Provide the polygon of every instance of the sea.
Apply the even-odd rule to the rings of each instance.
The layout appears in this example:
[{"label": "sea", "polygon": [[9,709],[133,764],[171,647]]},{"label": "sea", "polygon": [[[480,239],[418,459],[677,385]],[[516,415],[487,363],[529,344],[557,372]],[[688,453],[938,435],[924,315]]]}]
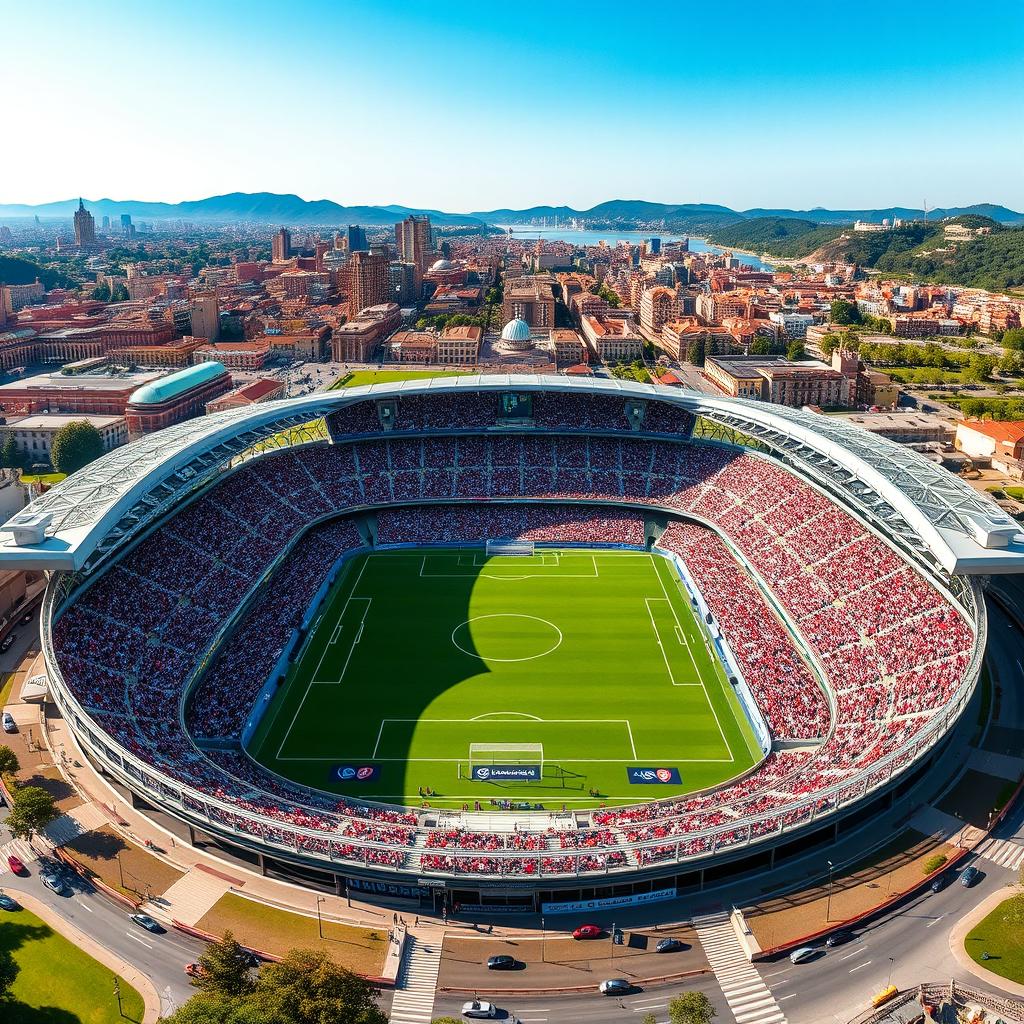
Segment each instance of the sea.
[{"label": "sea", "polygon": [[[610,247],[621,241],[628,241],[634,245],[654,237],[659,237],[663,243],[681,240],[685,236],[677,234],[662,234],[652,231],[640,231],[609,229],[593,230],[576,230],[564,227],[538,227],[534,225],[520,224],[504,225],[496,225],[505,230],[511,229],[515,237],[522,239],[541,239],[553,241],[563,241],[584,246],[593,246],[605,241]],[[701,252],[720,253],[727,250],[698,238],[689,237],[689,250],[697,254]],[[735,253],[745,264],[760,270],[772,270],[772,265],[755,256],[742,253]]]}]

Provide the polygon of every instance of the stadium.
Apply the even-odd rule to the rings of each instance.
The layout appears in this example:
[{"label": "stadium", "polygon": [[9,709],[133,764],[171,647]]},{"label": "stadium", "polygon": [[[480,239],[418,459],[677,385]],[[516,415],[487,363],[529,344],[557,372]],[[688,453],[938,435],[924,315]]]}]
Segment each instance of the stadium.
[{"label": "stadium", "polygon": [[1024,566],[1024,540],[1016,523],[962,482],[914,452],[823,415],[618,380],[518,376],[473,376],[370,385],[234,410],[186,422],[111,452],[42,496],[4,526],[3,564],[50,572],[41,627],[49,690],[86,755],[114,787],[194,843],[219,848],[273,875],[332,890],[409,896],[427,906],[484,904],[529,909],[554,899],[652,900],[772,865],[861,826],[922,780],[975,693],[985,644],[984,577]]}]

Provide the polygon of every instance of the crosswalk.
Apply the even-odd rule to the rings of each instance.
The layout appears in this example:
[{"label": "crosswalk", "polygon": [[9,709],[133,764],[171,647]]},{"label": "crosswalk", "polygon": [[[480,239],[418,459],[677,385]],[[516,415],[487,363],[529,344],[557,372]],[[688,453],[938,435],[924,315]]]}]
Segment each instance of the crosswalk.
[{"label": "crosswalk", "polygon": [[407,941],[405,953],[398,977],[390,1015],[391,1024],[429,1024],[432,1018],[436,985],[441,960],[441,939],[429,943],[411,936]]},{"label": "crosswalk", "polygon": [[25,840],[14,839],[4,844],[0,844],[0,876],[10,873],[8,862],[8,857],[12,855],[20,859],[25,865],[37,859],[37,855]]},{"label": "crosswalk", "polygon": [[1018,872],[1024,860],[1024,839],[1015,838],[1002,840],[992,838],[985,841],[977,848],[976,853],[981,857],[995,864]]},{"label": "crosswalk", "polygon": [[694,918],[693,922],[695,929],[731,1011],[738,1024],[786,1024],[786,1019],[770,990],[750,962],[735,932],[728,914],[723,911]]},{"label": "crosswalk", "polygon": [[46,836],[56,846],[65,845],[82,834],[83,830],[78,821],[68,814],[63,814],[49,824],[44,831]]}]

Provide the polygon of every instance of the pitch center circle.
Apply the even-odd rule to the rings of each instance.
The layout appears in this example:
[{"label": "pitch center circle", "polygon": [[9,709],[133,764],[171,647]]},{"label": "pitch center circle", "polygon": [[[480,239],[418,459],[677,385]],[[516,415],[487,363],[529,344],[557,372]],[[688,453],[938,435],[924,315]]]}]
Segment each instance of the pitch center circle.
[{"label": "pitch center circle", "polygon": [[454,628],[450,640],[457,649],[470,656],[493,662],[522,662],[537,659],[553,653],[562,643],[563,635],[560,629],[548,620],[535,616],[516,613],[497,613],[472,617]]}]

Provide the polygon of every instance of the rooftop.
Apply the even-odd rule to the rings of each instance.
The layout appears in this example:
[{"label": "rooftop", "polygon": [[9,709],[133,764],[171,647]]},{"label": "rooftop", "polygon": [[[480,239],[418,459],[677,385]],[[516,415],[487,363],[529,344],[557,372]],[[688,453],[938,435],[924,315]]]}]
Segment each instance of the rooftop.
[{"label": "rooftop", "polygon": [[1013,445],[1024,439],[1024,421],[985,421],[973,419],[960,421],[957,426],[962,426],[984,435],[998,442]]},{"label": "rooftop", "polygon": [[188,367],[141,387],[130,396],[129,404],[134,405],[158,404],[174,398],[199,385],[210,381],[226,372],[223,365],[215,361],[209,361]]},{"label": "rooftop", "polygon": [[158,380],[162,374],[152,371],[140,371],[115,374],[65,374],[60,372],[48,373],[10,382],[0,385],[0,402],[4,392],[21,392],[26,390],[59,388],[70,392],[86,390],[100,390],[121,391],[140,388],[150,382]]}]

